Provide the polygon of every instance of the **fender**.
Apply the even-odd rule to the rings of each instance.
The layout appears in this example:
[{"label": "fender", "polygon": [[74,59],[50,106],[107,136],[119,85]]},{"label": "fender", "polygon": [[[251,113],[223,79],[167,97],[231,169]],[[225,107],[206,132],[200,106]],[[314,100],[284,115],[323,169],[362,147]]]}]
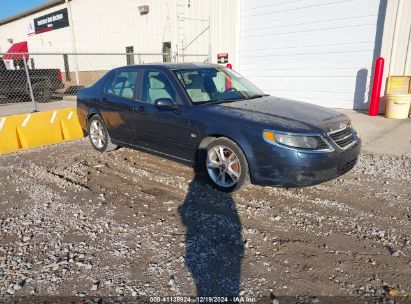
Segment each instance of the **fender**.
[{"label": "fender", "polygon": [[91,116],[96,115],[101,116],[99,117],[103,118],[101,112],[97,109],[93,107],[89,109],[87,117],[87,126],[89,121],[89,120]]},{"label": "fender", "polygon": [[90,117],[94,115],[98,115],[101,117],[102,117],[100,111],[95,108],[96,107],[89,108],[83,103],[78,103],[77,111],[78,115],[79,122],[81,127],[84,131],[88,132],[88,125]]},{"label": "fender", "polygon": [[[255,159],[253,148],[253,144],[248,138],[253,138],[257,139],[260,131],[250,128],[242,127],[238,125],[234,128],[228,129],[215,121],[215,124],[205,129],[199,141],[198,146],[199,150],[208,143],[208,138],[217,137],[226,137],[235,142],[240,148],[243,152],[246,158],[249,165],[250,171],[250,175],[253,175],[252,168],[254,167]],[[198,162],[198,156],[197,159]]]}]

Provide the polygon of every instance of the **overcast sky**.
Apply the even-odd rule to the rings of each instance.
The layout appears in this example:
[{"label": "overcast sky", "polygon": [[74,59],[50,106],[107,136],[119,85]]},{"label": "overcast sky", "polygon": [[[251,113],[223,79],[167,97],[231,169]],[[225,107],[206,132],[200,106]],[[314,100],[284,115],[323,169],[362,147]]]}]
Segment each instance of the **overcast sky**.
[{"label": "overcast sky", "polygon": [[24,11],[31,8],[35,7],[48,1],[46,0],[0,0],[0,19],[3,19],[14,15]]}]

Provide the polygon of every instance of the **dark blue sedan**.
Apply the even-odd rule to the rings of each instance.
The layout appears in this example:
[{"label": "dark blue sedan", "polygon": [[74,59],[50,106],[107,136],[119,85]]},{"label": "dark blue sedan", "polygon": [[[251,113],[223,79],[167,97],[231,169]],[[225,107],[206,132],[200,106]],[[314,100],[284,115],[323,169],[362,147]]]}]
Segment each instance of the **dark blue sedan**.
[{"label": "dark blue sedan", "polygon": [[152,64],[128,66],[115,69],[109,72],[91,87],[81,90],[78,95],[78,112],[81,125],[88,134],[93,147],[100,152],[112,150],[120,146],[140,149],[192,165],[198,170],[204,171],[212,184],[222,191],[234,191],[249,180],[256,184],[291,187],[309,186],[333,179],[347,172],[355,166],[360,151],[361,141],[347,116],[329,109],[301,102],[266,95],[242,76],[233,71],[218,65],[193,64]]}]

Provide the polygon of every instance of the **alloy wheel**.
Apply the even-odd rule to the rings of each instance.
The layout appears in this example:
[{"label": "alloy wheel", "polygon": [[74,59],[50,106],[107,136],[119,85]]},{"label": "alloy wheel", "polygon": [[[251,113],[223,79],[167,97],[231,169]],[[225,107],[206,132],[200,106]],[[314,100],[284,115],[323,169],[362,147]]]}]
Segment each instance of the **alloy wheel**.
[{"label": "alloy wheel", "polygon": [[103,126],[98,120],[94,120],[91,122],[90,129],[90,137],[93,144],[96,148],[101,149],[104,147],[106,138],[105,133],[105,131]]},{"label": "alloy wheel", "polygon": [[207,156],[206,165],[208,173],[213,182],[219,186],[224,188],[228,188],[233,186],[239,181],[241,174],[241,168],[240,161],[238,157],[233,150],[225,146],[221,145],[217,145],[208,151]]}]

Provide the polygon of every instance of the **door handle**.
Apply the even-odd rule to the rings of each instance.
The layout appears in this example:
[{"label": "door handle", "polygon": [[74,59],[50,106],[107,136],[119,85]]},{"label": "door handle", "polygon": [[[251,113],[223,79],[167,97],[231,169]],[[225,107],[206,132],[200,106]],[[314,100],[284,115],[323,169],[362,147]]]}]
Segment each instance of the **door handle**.
[{"label": "door handle", "polygon": [[135,106],[134,105],[133,110],[140,113],[144,113],[145,111],[145,110],[144,106],[140,105],[141,106]]},{"label": "door handle", "polygon": [[100,100],[101,103],[105,103],[109,101],[108,100],[106,97],[102,97]]}]

